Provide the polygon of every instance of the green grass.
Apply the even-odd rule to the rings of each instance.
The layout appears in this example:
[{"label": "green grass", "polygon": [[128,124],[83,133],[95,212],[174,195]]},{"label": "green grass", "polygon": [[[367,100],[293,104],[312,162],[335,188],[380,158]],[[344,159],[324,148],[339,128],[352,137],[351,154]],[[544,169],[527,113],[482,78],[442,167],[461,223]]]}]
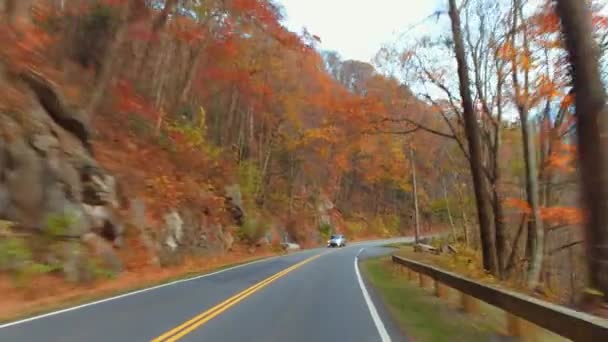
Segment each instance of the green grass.
[{"label": "green grass", "polygon": [[393,248],[401,248],[407,246],[413,245],[413,243],[411,242],[397,242],[393,243],[389,243],[382,246],[382,247]]},{"label": "green grass", "polygon": [[395,272],[392,263],[388,257],[365,260],[362,265],[363,271],[370,283],[375,288],[386,305],[389,311],[406,335],[415,341],[465,341],[469,342],[480,341],[489,341],[494,334],[491,330],[482,323],[451,308],[429,293],[408,282],[405,275]]}]

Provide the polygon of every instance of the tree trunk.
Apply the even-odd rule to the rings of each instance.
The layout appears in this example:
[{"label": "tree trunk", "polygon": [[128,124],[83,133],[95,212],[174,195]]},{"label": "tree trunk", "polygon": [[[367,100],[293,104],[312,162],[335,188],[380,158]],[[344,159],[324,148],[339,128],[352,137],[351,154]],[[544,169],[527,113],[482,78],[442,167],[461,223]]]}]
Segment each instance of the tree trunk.
[{"label": "tree trunk", "polygon": [[117,55],[123,42],[127,32],[128,26],[127,20],[130,14],[132,3],[128,1],[121,10],[120,18],[117,31],[103,59],[104,62],[101,68],[98,80],[92,94],[85,111],[86,118],[88,121],[97,109],[100,103],[107,88],[111,82],[113,69],[118,56]]},{"label": "tree trunk", "polygon": [[504,62],[499,62],[496,55],[497,78],[496,107],[497,113],[496,122],[494,125],[494,142],[491,149],[492,167],[493,178],[491,180],[492,198],[493,202],[492,204],[494,215],[494,221],[495,229],[498,267],[502,276],[507,264],[507,237],[504,217],[503,202],[500,185],[502,180],[502,175],[499,157],[502,141],[501,132],[502,128],[503,106],[503,101],[502,94],[504,83],[504,79],[503,72]]},{"label": "tree trunk", "polygon": [[181,93],[179,97],[178,105],[181,104],[186,103],[188,97],[190,93],[191,86],[198,71],[198,68],[200,64],[200,60],[206,44],[202,41],[199,46],[196,48],[192,57],[191,66],[184,81],[183,86]]},{"label": "tree trunk", "polygon": [[482,247],[483,267],[495,275],[499,275],[495,239],[491,219],[491,212],[489,196],[488,196],[485,176],[483,174],[482,153],[479,128],[470,90],[470,82],[468,74],[468,68],[461,30],[460,15],[455,0],[449,0],[449,13],[451,21],[452,31],[454,43],[454,50],[458,66],[459,85],[460,93],[462,99],[464,124],[469,148],[469,159],[475,193],[479,224],[480,226],[480,236]]},{"label": "tree trunk", "polygon": [[420,235],[419,212],[418,204],[417,189],[416,171],[414,159],[414,152],[412,148],[410,148],[410,159],[412,170],[412,180],[414,196],[414,207],[415,213],[414,211],[415,219],[415,242],[419,244]]},{"label": "tree trunk", "polygon": [[543,222],[540,213],[538,175],[536,165],[536,158],[534,146],[534,139],[531,135],[531,125],[527,118],[527,112],[521,118],[522,122],[521,124],[526,176],[526,196],[532,212],[528,226],[527,250],[529,262],[528,267],[528,277],[527,282],[529,288],[536,288],[540,280],[543,256],[544,256],[544,231]]},{"label": "tree trunk", "polygon": [[456,243],[457,240],[457,235],[455,225],[452,216],[447,194],[447,190],[446,186],[445,181],[446,180],[442,179],[443,192],[444,196],[444,200],[446,204],[446,209],[448,216],[449,223],[452,231],[453,238]]},{"label": "tree trunk", "polygon": [[502,196],[499,192],[498,186],[500,181],[500,173],[497,169],[492,184],[492,207],[494,215],[494,222],[496,241],[497,266],[500,271],[500,274],[503,275],[503,271],[505,270],[507,262],[507,239],[505,230],[504,215],[502,200]]},{"label": "tree trunk", "polygon": [[30,10],[34,2],[33,0],[4,0],[4,12],[8,23],[13,26],[18,24],[18,20],[25,24],[31,23],[31,19]]},{"label": "tree trunk", "polygon": [[463,232],[464,234],[465,244],[468,248],[470,246],[470,242],[468,230],[468,220],[465,212],[465,208],[464,207],[461,213],[463,224]]},{"label": "tree trunk", "polygon": [[[533,288],[537,287],[540,280],[544,247],[544,231],[543,224],[540,214],[538,175],[536,163],[536,155],[534,145],[534,139],[531,135],[531,124],[528,117],[529,113],[528,109],[529,93],[529,79],[528,70],[524,70],[524,79],[523,90],[520,85],[519,80],[519,74],[518,61],[513,57],[511,61],[512,65],[512,75],[516,106],[520,116],[524,163],[525,161],[525,176],[526,198],[532,213],[528,224],[527,239],[528,273],[527,283],[529,288]],[[513,46],[515,46],[518,23],[518,19],[521,14],[521,4],[520,0],[513,0],[513,13],[511,38]],[[528,42],[526,30],[524,28],[523,33],[523,47],[524,53],[528,53]]]},{"label": "tree trunk", "polygon": [[561,19],[562,27],[573,71],[579,155],[582,181],[582,191],[583,205],[588,211],[588,219],[585,226],[588,258],[587,256],[590,286],[599,290],[604,294],[604,298],[608,300],[608,126],[606,106],[606,94],[601,79],[597,51],[592,36],[592,28],[591,13],[585,2],[578,0],[557,0],[557,11]]},{"label": "tree trunk", "polygon": [[158,15],[153,21],[151,27],[152,39],[148,39],[145,43],[144,51],[142,55],[141,62],[137,73],[141,75],[144,69],[149,58],[150,53],[153,40],[156,40],[158,32],[164,27],[168,19],[169,15],[177,4],[177,0],[166,0],[162,10]]}]

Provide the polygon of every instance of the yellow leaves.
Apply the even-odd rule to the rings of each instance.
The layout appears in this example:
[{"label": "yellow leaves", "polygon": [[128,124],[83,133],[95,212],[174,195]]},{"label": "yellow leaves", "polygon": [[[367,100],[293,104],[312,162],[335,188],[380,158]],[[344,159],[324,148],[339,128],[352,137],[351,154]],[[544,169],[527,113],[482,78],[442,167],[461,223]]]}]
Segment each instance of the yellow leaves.
[{"label": "yellow leaves", "polygon": [[199,128],[202,132],[206,132],[206,113],[204,108],[202,107],[204,106],[200,106],[199,111],[199,119],[198,117],[199,123]]},{"label": "yellow leaves", "polygon": [[405,192],[411,192],[412,190],[412,186],[409,181],[408,179],[402,178],[396,182],[399,189],[403,190]]},{"label": "yellow leaves", "polygon": [[324,127],[311,129],[307,130],[304,135],[304,141],[309,143],[315,140],[321,140],[328,143],[335,141],[336,133],[336,129],[334,125],[329,125]]},{"label": "yellow leaves", "polygon": [[403,162],[405,161],[405,157],[402,144],[396,140],[392,140],[389,144],[391,144],[389,146],[392,158],[397,162]]},{"label": "yellow leaves", "polygon": [[319,148],[319,154],[322,158],[327,159],[329,156],[329,150],[328,146],[324,145]]},{"label": "yellow leaves", "polygon": [[531,70],[531,69],[533,65],[531,55],[530,57],[529,53],[524,53],[520,55],[519,60],[520,65],[523,70],[527,71]]}]

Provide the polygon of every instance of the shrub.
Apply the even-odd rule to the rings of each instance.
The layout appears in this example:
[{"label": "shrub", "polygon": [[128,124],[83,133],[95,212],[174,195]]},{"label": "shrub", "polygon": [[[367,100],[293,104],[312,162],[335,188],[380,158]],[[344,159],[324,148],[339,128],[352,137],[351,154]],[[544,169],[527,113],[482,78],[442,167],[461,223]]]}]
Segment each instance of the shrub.
[{"label": "shrub", "polygon": [[329,239],[330,236],[333,230],[333,228],[331,224],[327,223],[321,223],[319,226],[319,232],[322,238],[325,240]]},{"label": "shrub", "polygon": [[66,234],[70,226],[72,226],[75,222],[75,217],[72,215],[63,213],[61,214],[52,214],[47,217],[46,222],[46,233],[51,237],[61,236]]},{"label": "shrub", "polygon": [[238,234],[240,239],[250,244],[254,244],[258,241],[263,237],[264,237],[268,230],[268,225],[260,219],[256,217],[252,218],[247,218],[239,229]]},{"label": "shrub", "polygon": [[361,221],[346,220],[345,223],[346,234],[350,236],[356,236],[362,232],[365,228],[365,223]]},{"label": "shrub", "polygon": [[148,120],[140,115],[134,114],[129,114],[127,117],[129,130],[138,136],[142,136],[141,137],[149,135],[154,130],[152,123]]},{"label": "shrub", "polygon": [[59,265],[41,264],[33,261],[32,253],[24,238],[16,237],[9,237],[0,240],[0,271],[6,271],[10,273],[11,278],[16,286],[21,287],[28,284],[32,276],[49,273],[55,271],[60,267]]},{"label": "shrub", "polygon": [[238,172],[238,177],[241,190],[243,197],[246,202],[250,202],[255,197],[259,190],[261,185],[261,174],[257,166],[254,162],[248,161],[244,161],[239,165]]}]

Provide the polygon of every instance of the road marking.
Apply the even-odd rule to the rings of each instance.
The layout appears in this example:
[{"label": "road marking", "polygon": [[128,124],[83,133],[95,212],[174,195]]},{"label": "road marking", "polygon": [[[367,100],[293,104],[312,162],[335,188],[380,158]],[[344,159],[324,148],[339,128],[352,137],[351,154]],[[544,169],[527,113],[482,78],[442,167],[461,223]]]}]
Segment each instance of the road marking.
[{"label": "road marking", "polygon": [[366,288],[360,273],[358,265],[359,254],[363,251],[363,247],[359,252],[355,258],[354,263],[355,271],[358,279],[359,285],[362,291],[363,295],[375,325],[381,338],[381,342],[391,342],[391,339],[382,321]]},{"label": "road marking", "polygon": [[356,258],[358,258],[360,254],[364,251],[365,248],[361,248],[358,252],[356,256]]},{"label": "road marking", "polygon": [[278,279],[282,277],[307,263],[317,259],[326,252],[308,258],[288,268],[281,271],[270,277],[265,279],[254,285],[234,295],[228,299],[185,322],[156,338],[151,340],[151,342],[173,342],[178,340],[195,330],[212,319],[268,285]]},{"label": "road marking", "polygon": [[[269,261],[278,258],[286,256],[284,254],[262,259],[246,263],[228,268],[194,277],[178,280],[172,282],[159,285],[130,292],[115,296],[68,308],[43,314],[20,320],[4,324],[0,324],[0,329],[6,328],[36,320],[48,317],[61,314],[80,309],[99,304],[150,291],[178,284],[208,277],[258,263]],[[288,254],[291,255],[308,251],[309,250],[305,250]]]}]

